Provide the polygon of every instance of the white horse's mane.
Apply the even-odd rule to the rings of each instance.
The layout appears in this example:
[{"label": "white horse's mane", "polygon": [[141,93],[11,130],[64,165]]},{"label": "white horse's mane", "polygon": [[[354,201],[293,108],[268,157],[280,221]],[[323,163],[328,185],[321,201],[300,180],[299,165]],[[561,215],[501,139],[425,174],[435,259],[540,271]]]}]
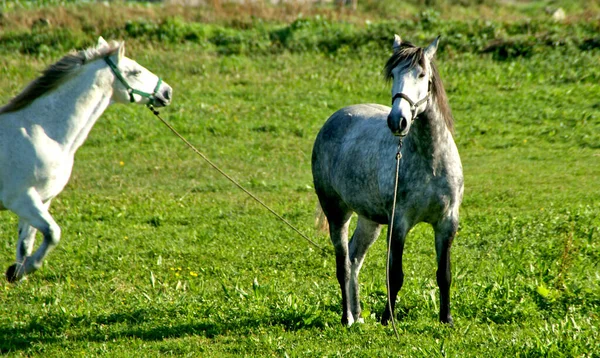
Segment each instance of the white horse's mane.
[{"label": "white horse's mane", "polygon": [[34,100],[58,87],[64,80],[74,74],[84,65],[97,59],[112,55],[119,49],[120,43],[112,40],[109,45],[102,45],[75,52],[75,51],[68,54],[55,63],[49,66],[43,71],[42,75],[30,83],[21,93],[16,96],[6,105],[0,108],[0,114],[17,111],[31,104]]}]

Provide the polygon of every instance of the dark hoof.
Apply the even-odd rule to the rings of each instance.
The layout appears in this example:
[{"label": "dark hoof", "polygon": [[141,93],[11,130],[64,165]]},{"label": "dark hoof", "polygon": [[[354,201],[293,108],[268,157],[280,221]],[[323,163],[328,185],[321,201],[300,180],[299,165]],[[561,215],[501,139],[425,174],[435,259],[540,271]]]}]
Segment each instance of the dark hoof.
[{"label": "dark hoof", "polygon": [[6,279],[7,279],[9,283],[13,283],[17,281],[18,280],[17,275],[17,264],[15,263],[8,268],[6,272]]},{"label": "dark hoof", "polygon": [[348,321],[349,323],[347,316],[343,315],[341,320],[341,324],[345,326],[348,326]]},{"label": "dark hoof", "polygon": [[449,316],[445,319],[441,319],[441,322],[453,328],[454,327],[453,318],[450,316]]},{"label": "dark hoof", "polygon": [[381,320],[381,324],[384,326],[386,326],[390,323],[391,317],[388,311],[386,310],[382,316]]}]

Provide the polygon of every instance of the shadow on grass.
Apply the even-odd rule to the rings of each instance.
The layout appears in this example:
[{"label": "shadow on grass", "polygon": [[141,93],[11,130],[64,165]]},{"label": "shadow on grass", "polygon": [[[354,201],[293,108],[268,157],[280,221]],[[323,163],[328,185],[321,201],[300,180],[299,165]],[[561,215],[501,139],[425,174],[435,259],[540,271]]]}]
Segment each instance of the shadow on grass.
[{"label": "shadow on grass", "polygon": [[4,354],[31,349],[35,350],[35,346],[62,344],[67,344],[75,342],[109,342],[125,338],[135,338],[147,341],[158,341],[170,338],[177,338],[189,336],[203,336],[209,338],[229,334],[244,335],[259,327],[279,326],[288,331],[325,326],[323,317],[312,317],[288,311],[275,311],[271,314],[256,318],[248,317],[239,317],[230,320],[216,317],[194,319],[189,317],[183,318],[180,324],[174,323],[178,317],[176,313],[172,314],[173,319],[166,322],[162,318],[170,316],[170,312],[161,311],[150,309],[137,309],[132,311],[127,311],[105,315],[101,314],[95,315],[84,314],[75,316],[64,313],[51,313],[41,317],[32,318],[26,325],[19,327],[12,327],[8,325],[0,326],[0,354]]}]

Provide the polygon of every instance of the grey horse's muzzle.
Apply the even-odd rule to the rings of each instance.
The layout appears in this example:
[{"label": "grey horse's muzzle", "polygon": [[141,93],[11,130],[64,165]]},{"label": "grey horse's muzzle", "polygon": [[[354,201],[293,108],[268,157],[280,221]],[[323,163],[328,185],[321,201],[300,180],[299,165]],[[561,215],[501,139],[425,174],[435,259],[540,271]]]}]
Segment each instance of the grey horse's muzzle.
[{"label": "grey horse's muzzle", "polygon": [[404,136],[408,133],[409,125],[409,119],[404,116],[399,112],[394,113],[394,111],[391,111],[387,118],[387,124],[389,128],[393,135],[398,136]]},{"label": "grey horse's muzzle", "polygon": [[431,80],[428,85],[428,91],[425,97],[416,102],[411,99],[405,93],[396,93],[392,98],[392,106],[396,99],[403,99],[407,101],[410,106],[411,115],[409,120],[401,111],[394,111],[393,107],[387,119],[387,123],[389,128],[394,135],[403,137],[408,134],[412,122],[415,118],[417,114],[417,109],[424,103],[428,101],[431,94]]}]

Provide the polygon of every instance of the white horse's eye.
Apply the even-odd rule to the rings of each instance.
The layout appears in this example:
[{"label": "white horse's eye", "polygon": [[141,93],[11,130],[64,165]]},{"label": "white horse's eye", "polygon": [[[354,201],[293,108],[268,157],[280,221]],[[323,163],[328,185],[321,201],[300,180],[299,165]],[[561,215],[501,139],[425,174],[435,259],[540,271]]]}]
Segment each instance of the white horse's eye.
[{"label": "white horse's eye", "polygon": [[425,77],[425,73],[423,72],[418,75],[419,78],[424,78]]},{"label": "white horse's eye", "polygon": [[135,70],[128,71],[129,75],[133,76],[137,76],[141,74],[141,70],[139,70],[135,69]]}]

